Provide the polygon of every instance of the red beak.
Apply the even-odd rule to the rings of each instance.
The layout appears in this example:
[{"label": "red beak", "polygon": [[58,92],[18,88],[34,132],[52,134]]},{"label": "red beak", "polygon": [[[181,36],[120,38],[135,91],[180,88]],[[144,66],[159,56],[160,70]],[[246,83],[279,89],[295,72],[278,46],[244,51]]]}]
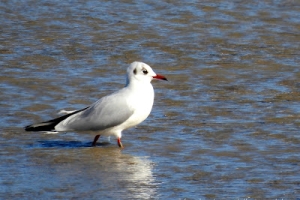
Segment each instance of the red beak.
[{"label": "red beak", "polygon": [[153,78],[167,81],[167,78],[166,77],[162,75],[156,74],[156,76],[153,76]]}]

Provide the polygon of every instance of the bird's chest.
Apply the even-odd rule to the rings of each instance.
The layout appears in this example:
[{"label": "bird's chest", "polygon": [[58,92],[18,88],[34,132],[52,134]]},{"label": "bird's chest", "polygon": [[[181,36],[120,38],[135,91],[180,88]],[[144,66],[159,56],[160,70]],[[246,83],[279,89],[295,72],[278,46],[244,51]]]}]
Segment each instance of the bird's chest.
[{"label": "bird's chest", "polygon": [[149,115],[152,109],[154,98],[154,92],[152,87],[152,90],[146,90],[149,92],[143,92],[145,91],[141,90],[137,93],[134,95],[132,95],[130,102],[130,106],[134,112],[133,113],[129,120],[130,121],[132,126],[134,126],[139,123],[140,123],[146,119]]}]

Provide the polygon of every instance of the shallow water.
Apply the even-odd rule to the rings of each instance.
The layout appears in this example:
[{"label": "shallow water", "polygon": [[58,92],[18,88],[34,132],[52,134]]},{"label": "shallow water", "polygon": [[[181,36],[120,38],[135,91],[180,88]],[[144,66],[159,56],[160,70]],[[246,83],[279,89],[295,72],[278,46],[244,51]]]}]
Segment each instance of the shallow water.
[{"label": "shallow water", "polygon": [[[300,142],[299,128],[300,98],[299,69],[300,57],[300,3],[294,0],[284,1],[205,1],[200,3],[196,1],[168,1],[152,2],[144,1],[134,2],[126,0],[116,3],[109,1],[77,1],[73,2],[23,1],[0,1],[1,24],[0,39],[0,110],[1,114],[0,143],[0,199],[30,199],[34,198],[53,199],[112,199],[183,199],[260,198],[299,198],[300,170],[299,146]],[[60,109],[81,109],[99,98],[124,86],[126,68],[134,59],[148,63],[156,72],[167,76],[169,82],[153,81],[156,97],[152,113],[147,120],[135,128],[125,131],[122,139],[125,149],[119,149],[114,138],[101,138],[97,147],[89,147],[94,136],[75,133],[55,135],[24,132],[23,127],[29,124],[55,117]]]}]

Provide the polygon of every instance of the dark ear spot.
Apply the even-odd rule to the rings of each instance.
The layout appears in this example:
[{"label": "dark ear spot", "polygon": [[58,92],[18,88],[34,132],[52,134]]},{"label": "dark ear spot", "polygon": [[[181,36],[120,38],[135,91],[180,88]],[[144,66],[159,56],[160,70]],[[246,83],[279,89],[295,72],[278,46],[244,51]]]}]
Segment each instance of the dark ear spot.
[{"label": "dark ear spot", "polygon": [[136,75],[137,72],[136,67],[133,71],[134,74]]}]

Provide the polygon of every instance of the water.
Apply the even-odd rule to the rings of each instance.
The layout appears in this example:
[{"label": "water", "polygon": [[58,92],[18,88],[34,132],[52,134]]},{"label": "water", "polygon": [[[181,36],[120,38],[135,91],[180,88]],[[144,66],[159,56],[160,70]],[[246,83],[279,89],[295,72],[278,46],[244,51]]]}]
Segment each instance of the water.
[{"label": "water", "polygon": [[[120,2],[102,1],[24,1],[1,1],[0,6],[1,17],[0,46],[0,110],[1,114],[0,145],[0,198],[7,199],[161,199],[282,198],[287,199],[300,197],[299,118],[300,87],[299,83],[300,43],[300,4],[297,0],[257,1],[246,2],[240,1],[142,1],[136,2],[125,0]],[[155,104],[152,113],[144,123],[123,133],[124,150],[119,149],[114,138],[101,138],[97,147],[90,147],[94,135],[71,133],[52,135],[24,132],[23,127],[29,124],[55,117],[60,109],[81,109],[99,98],[124,86],[125,82],[124,74],[129,63],[136,60],[144,61],[153,67],[156,72],[166,76],[170,82],[153,81],[156,94]]]}]

